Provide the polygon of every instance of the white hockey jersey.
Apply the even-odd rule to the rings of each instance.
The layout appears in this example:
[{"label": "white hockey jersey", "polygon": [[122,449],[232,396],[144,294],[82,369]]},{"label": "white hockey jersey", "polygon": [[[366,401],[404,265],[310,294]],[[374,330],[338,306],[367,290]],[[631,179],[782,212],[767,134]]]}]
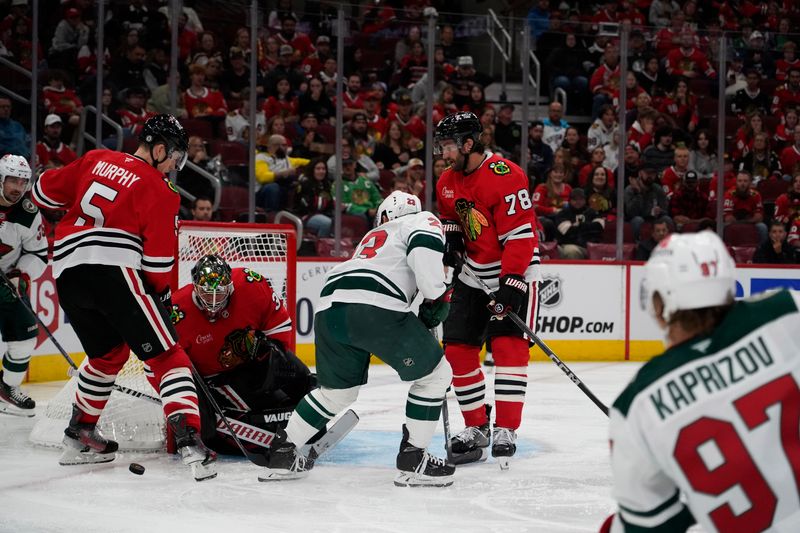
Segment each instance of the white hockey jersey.
[{"label": "white hockey jersey", "polygon": [[613,495],[620,507],[611,524],[611,531],[684,531],[695,519],[706,532],[800,532],[800,330],[800,293],[783,291],[737,302],[712,335],[699,337],[671,348],[645,365],[616,401],[610,413],[611,460],[613,475]]},{"label": "white hockey jersey", "polygon": [[361,240],[352,258],[329,271],[325,285],[322,290],[318,311],[329,308],[335,302],[364,304],[400,312],[409,312],[418,290],[424,298],[435,299],[445,292],[445,273],[442,261],[444,246],[443,232],[439,219],[430,212],[424,212],[403,216],[376,227]]},{"label": "white hockey jersey", "polygon": [[41,214],[27,196],[15,204],[9,207],[0,207],[0,268],[4,272],[17,268],[27,274],[33,281],[41,276],[46,269],[47,261],[48,246]]}]

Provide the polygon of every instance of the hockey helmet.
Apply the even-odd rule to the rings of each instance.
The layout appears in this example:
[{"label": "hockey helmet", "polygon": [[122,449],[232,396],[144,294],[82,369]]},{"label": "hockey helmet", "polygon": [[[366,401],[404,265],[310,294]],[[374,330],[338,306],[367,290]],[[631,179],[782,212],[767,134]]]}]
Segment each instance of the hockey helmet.
[{"label": "hockey helmet", "polygon": [[385,214],[388,221],[407,215],[414,214],[421,212],[421,203],[418,197],[414,195],[400,191],[394,191],[381,203],[377,211],[375,220],[377,225],[381,224],[383,214]]},{"label": "hockey helmet", "polygon": [[711,231],[703,231],[698,233],[688,234],[672,234],[661,241],[653,251],[645,267],[645,274],[641,289],[642,305],[652,316],[659,318],[653,302],[654,295],[658,293],[663,303],[661,318],[667,323],[676,311],[727,305],[733,301],[736,292],[735,271],[735,264],[719,236]]},{"label": "hockey helmet", "polygon": [[9,177],[27,181],[25,187],[23,194],[30,189],[31,183],[32,172],[27,160],[23,156],[7,154],[0,158],[0,197],[6,202],[10,204],[14,204],[22,198],[21,194],[16,200],[12,201],[6,198],[4,192],[5,180]]},{"label": "hockey helmet", "polygon": [[[163,162],[168,158],[173,158],[176,162],[176,169],[181,170],[186,162],[188,155],[188,137],[186,132],[182,126],[175,117],[169,114],[159,114],[152,117],[145,122],[138,140],[151,149],[151,157],[154,161],[154,166]],[[163,160],[157,162],[153,156],[152,147],[162,142],[166,147],[167,157]]]},{"label": "hockey helmet", "polygon": [[471,139],[474,141],[473,152],[484,151],[480,139],[483,129],[477,116],[471,112],[459,112],[447,116],[440,120],[436,127],[434,137],[434,153],[438,155],[442,153],[442,148],[441,143],[446,140],[454,140],[460,151],[466,139]]},{"label": "hockey helmet", "polygon": [[214,319],[219,312],[225,307],[234,290],[231,267],[221,257],[214,255],[206,255],[197,262],[191,271],[196,303],[204,309],[210,318]]}]

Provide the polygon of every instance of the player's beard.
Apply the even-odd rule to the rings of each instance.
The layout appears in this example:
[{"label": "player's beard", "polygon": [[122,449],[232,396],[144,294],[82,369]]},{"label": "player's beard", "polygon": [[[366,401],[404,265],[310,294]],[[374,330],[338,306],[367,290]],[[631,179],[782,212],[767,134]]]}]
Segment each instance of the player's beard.
[{"label": "player's beard", "polygon": [[456,158],[450,160],[446,160],[446,163],[454,170],[460,172],[464,170],[468,156],[466,156],[459,152]]}]

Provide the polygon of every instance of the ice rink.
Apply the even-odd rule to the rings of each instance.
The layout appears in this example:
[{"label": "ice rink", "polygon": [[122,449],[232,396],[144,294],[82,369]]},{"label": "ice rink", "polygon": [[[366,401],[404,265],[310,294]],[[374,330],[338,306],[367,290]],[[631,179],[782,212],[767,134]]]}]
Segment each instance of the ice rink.
[{"label": "ice rink", "polygon": [[[242,458],[220,458],[217,479],[195,483],[188,468],[166,454],[119,454],[115,461],[103,465],[62,467],[57,464],[60,451],[30,445],[27,438],[35,420],[0,415],[0,531],[19,533],[50,532],[228,532],[418,532],[594,532],[614,507],[610,497],[610,472],[608,462],[607,419],[553,363],[531,363],[523,425],[519,432],[518,451],[509,471],[501,472],[491,457],[486,463],[458,468],[454,485],[448,488],[400,488],[393,486],[394,464],[404,416],[406,385],[384,364],[370,368],[370,379],[353,408],[362,418],[358,426],[339,446],[322,458],[306,480],[275,483],[257,482],[258,468]],[[569,363],[570,367],[600,399],[609,405],[640,366],[635,363]],[[26,385],[40,409],[61,388],[61,383]],[[448,402],[454,432],[464,427],[453,396]],[[444,456],[441,425],[430,450]],[[147,467],[144,476],[132,475],[127,468],[132,461]]]}]

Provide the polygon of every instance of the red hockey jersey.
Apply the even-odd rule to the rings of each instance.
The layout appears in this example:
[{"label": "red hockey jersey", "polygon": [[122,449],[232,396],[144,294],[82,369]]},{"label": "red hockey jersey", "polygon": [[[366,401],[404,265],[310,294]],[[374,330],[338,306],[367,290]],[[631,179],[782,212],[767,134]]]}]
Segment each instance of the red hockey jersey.
[{"label": "red hockey jersey", "polygon": [[175,186],[159,171],[139,158],[123,153],[106,150],[93,150],[64,167],[45,171],[33,187],[32,200],[42,208],[68,211],[56,227],[53,255],[53,275],[57,278],[65,269],[87,263],[128,267],[141,270],[145,279],[154,291],[161,292],[170,284],[176,246],[178,213],[180,198]]},{"label": "red hockey jersey", "polygon": [[[466,175],[449,167],[443,172],[437,183],[437,199],[441,218],[460,221],[464,235],[467,265],[494,290],[498,289],[499,277],[508,274],[524,275],[528,282],[538,278],[539,255],[537,229],[537,220],[528,188],[528,178],[519,166],[495,154],[488,154],[477,170]],[[471,279],[462,274],[460,279],[466,284],[478,288]]]},{"label": "red hockey jersey", "polygon": [[178,334],[180,343],[202,376],[207,377],[238,366],[244,361],[230,355],[238,340],[232,332],[248,328],[262,331],[270,338],[289,346],[291,341],[292,323],[287,311],[281,300],[273,291],[268,281],[259,274],[246,268],[235,268],[232,272],[233,292],[226,307],[219,314],[214,322],[209,321],[205,311],[193,301],[193,284],[185,285],[173,295],[172,320]]}]

